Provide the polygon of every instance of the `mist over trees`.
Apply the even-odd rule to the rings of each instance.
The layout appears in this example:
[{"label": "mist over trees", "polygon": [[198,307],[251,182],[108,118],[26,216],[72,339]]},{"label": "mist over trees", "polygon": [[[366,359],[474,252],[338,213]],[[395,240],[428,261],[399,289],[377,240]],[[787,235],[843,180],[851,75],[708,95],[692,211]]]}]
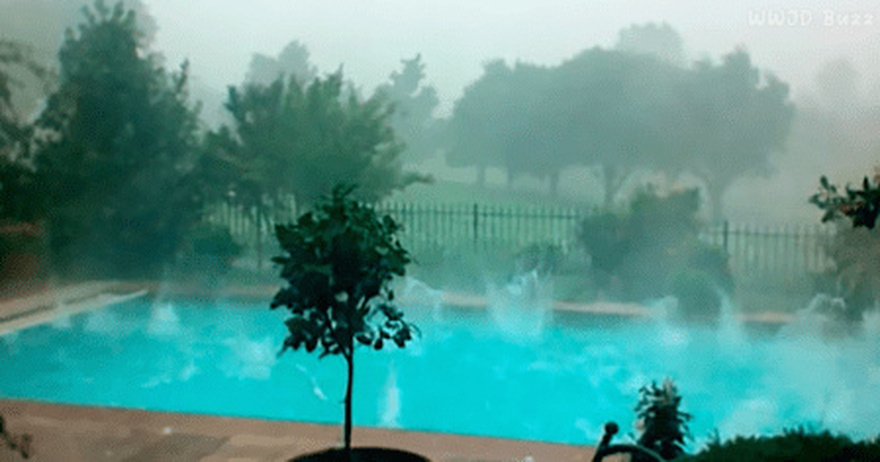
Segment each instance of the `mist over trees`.
[{"label": "mist over trees", "polygon": [[439,100],[435,88],[425,84],[426,70],[419,53],[415,57],[401,60],[401,70],[392,72],[388,83],[382,84],[376,89],[376,93],[382,95],[393,107],[390,123],[396,135],[403,143],[403,150],[401,157],[405,162],[418,163],[435,154],[440,147],[442,131],[444,127],[443,120],[435,117],[434,113],[439,105]]},{"label": "mist over trees", "polygon": [[[31,60],[50,71],[57,67],[57,51],[65,39],[65,31],[78,25],[83,16],[83,9],[93,5],[93,0],[14,0],[0,3],[0,31],[3,38],[22,44],[29,50]],[[39,112],[39,100],[47,94],[41,87],[40,79],[33,75],[17,74],[25,85],[14,92],[14,103],[24,116],[29,117]],[[142,0],[122,0],[123,7],[136,11],[137,30],[141,40],[148,46],[152,44],[158,27],[153,17],[148,14],[148,9]],[[116,1],[104,2],[113,6]]]},{"label": "mist over trees", "polygon": [[635,24],[621,30],[618,34],[618,38],[614,48],[624,52],[649,54],[675,65],[683,66],[686,61],[683,38],[667,23],[649,23]]},{"label": "mist over trees", "polygon": [[246,83],[264,86],[268,86],[280,79],[294,78],[301,85],[308,85],[318,76],[318,69],[310,62],[310,53],[304,44],[295,40],[284,47],[277,57],[268,56],[260,53],[253,53],[245,79]]},{"label": "mist over trees", "polygon": [[[483,75],[466,90],[455,106],[447,131],[447,162],[453,166],[478,168],[478,183],[483,183],[488,166],[506,170],[509,185],[518,174],[549,181],[550,192],[556,195],[560,172],[571,166],[593,167],[603,183],[605,207],[611,207],[619,191],[635,171],[644,170],[665,173],[672,181],[686,172],[703,180],[716,218],[723,216],[721,198],[733,182],[745,175],[771,173],[770,154],[783,148],[794,112],[786,84],[754,67],[748,53],[740,49],[725,56],[719,64],[705,59],[685,68],[667,57],[681,55],[680,38],[669,27],[649,26],[630,28],[621,33],[621,45],[616,49],[591,48],[552,68],[520,63],[510,66],[498,60],[485,66]],[[637,47],[655,35],[667,36],[663,50],[642,50]]]}]

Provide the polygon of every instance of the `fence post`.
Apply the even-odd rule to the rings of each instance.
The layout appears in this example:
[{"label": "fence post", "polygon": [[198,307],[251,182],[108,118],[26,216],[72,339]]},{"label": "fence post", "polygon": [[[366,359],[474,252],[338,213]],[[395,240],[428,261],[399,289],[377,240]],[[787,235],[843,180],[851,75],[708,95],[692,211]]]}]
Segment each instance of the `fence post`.
[{"label": "fence post", "polygon": [[722,238],[723,242],[723,247],[725,254],[730,255],[728,243],[729,241],[729,220],[725,220],[723,223],[723,234]]},{"label": "fence post", "polygon": [[478,204],[474,203],[473,208],[473,229],[474,247],[475,251],[478,247]]}]

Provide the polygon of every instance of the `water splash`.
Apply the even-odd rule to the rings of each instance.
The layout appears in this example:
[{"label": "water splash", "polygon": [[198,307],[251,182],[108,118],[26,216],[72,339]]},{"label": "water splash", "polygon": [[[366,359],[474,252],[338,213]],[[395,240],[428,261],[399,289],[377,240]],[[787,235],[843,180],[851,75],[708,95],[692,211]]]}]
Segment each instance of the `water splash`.
[{"label": "water splash", "polygon": [[323,391],[318,384],[316,379],[303,365],[297,364],[296,368],[308,378],[312,387],[312,391],[315,397],[322,401],[327,401],[328,399]]},{"label": "water splash", "polygon": [[161,303],[153,305],[147,328],[148,335],[163,337],[169,337],[178,335],[181,330],[179,318],[172,303]]},{"label": "water splash", "polygon": [[114,312],[106,309],[100,309],[100,310],[88,312],[83,328],[86,332],[106,334],[112,334],[118,332],[121,325],[118,315]]},{"label": "water splash", "polygon": [[398,304],[412,307],[413,306],[425,307],[431,310],[431,315],[434,322],[443,322],[443,292],[439,290],[434,289],[425,283],[413,277],[405,277],[402,282],[402,286],[396,290]]},{"label": "water splash", "polygon": [[401,392],[397,382],[397,377],[396,368],[393,362],[389,366],[389,371],[384,388],[384,401],[380,410],[380,421],[382,426],[389,428],[401,428],[400,422]]},{"label": "water splash", "polygon": [[690,336],[688,330],[683,326],[674,322],[678,311],[678,300],[672,296],[668,296],[661,299],[653,301],[648,303],[648,316],[656,323],[660,343],[667,346],[680,346],[687,345],[690,341]]},{"label": "water splash", "polygon": [[535,339],[541,336],[552,314],[552,282],[546,277],[542,278],[536,270],[531,271],[514,277],[512,281],[499,289],[490,284],[487,290],[488,294],[489,312],[495,325],[504,333],[517,338]]},{"label": "water splash", "polygon": [[221,367],[227,376],[242,379],[269,380],[271,373],[277,359],[277,344],[271,337],[266,337],[261,340],[253,340],[243,337],[226,339],[223,343],[229,348],[230,355]]}]

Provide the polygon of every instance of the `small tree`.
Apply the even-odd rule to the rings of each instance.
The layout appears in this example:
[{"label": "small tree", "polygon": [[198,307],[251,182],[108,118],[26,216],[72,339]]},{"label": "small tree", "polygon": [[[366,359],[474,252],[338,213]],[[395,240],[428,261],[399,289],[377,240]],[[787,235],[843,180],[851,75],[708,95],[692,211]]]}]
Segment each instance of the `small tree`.
[{"label": "small tree", "polygon": [[637,444],[659,453],[664,459],[671,460],[684,454],[684,440],[688,435],[689,431],[687,423],[691,418],[690,414],[683,412],[679,409],[682,398],[678,393],[677,388],[671,380],[667,378],[661,387],[654,382],[640,389],[640,399],[636,407],[636,413],[641,423],[642,431]]},{"label": "small tree", "polygon": [[[276,236],[285,255],[273,259],[281,268],[281,277],[289,283],[275,295],[270,307],[286,306],[293,315],[285,322],[289,332],[281,350],[305,348],[309,353],[320,347],[320,356],[342,355],[346,362],[348,375],[345,397],[344,441],[346,453],[351,451],[353,366],[355,346],[359,343],[380,350],[389,339],[402,348],[410,340],[415,326],[403,321],[403,313],[393,305],[394,294],[388,285],[394,276],[403,276],[410,257],[397,239],[398,225],[389,215],[379,218],[374,210],[350,197],[353,188],[337,186],[329,199],[319,203],[315,209],[300,216],[295,224],[276,226]],[[385,320],[377,320],[380,314]]]},{"label": "small tree", "polygon": [[168,72],[161,64],[161,56],[151,53],[135,12],[118,3],[111,7],[102,0],[96,0],[93,8],[83,9],[84,21],[74,30],[69,30],[58,55],[60,64],[58,89],[48,97],[35,129],[39,133],[34,159],[39,189],[47,198],[50,251],[57,269],[69,276],[105,277],[153,277],[172,260],[190,227],[200,219],[202,204],[199,194],[193,187],[193,166],[198,154],[199,129],[196,110],[187,101],[188,71],[185,63],[178,72]]}]

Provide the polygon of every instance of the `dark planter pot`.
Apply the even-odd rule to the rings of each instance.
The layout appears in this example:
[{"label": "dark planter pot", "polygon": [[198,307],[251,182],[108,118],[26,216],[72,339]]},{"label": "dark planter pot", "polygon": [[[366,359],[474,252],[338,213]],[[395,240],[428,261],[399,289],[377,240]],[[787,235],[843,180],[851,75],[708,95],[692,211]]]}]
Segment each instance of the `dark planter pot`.
[{"label": "dark planter pot", "polygon": [[[383,448],[375,448],[365,447],[363,448],[352,448],[352,453],[351,462],[430,462],[427,458],[407,451]],[[319,452],[305,455],[290,459],[290,462],[349,462],[346,452],[342,449],[330,449]]]}]

